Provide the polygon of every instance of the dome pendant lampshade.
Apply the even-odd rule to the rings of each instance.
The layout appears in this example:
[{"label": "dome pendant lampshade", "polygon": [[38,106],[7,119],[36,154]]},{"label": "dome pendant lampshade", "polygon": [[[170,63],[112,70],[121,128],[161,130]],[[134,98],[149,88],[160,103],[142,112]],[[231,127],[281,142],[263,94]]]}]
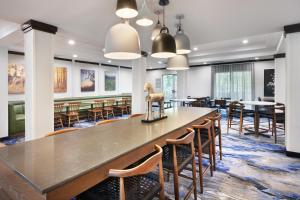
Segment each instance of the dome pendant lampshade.
[{"label": "dome pendant lampshade", "polygon": [[156,36],[160,34],[160,30],[162,29],[162,26],[159,20],[158,21],[152,32],[151,38],[152,42],[154,40]]},{"label": "dome pendant lampshade", "polygon": [[127,60],[136,59],[141,57],[140,42],[139,36],[137,31],[131,26],[130,26],[128,22],[124,22],[126,23],[120,23],[111,27],[106,36],[105,44],[105,48],[106,50],[104,56],[105,57],[111,59],[123,60]]},{"label": "dome pendant lampshade", "polygon": [[185,70],[189,69],[189,63],[188,56],[186,55],[175,55],[177,56],[168,59],[167,69],[170,70]]},{"label": "dome pendant lampshade", "polygon": [[142,8],[139,12],[138,18],[136,22],[138,25],[146,27],[144,26],[151,26],[153,24],[152,15],[153,15],[147,6],[146,0],[144,0],[142,7]]},{"label": "dome pendant lampshade", "polygon": [[187,54],[191,52],[190,43],[190,41],[187,35],[184,34],[184,30],[182,28],[181,21],[184,17],[184,15],[178,15],[175,17],[179,20],[179,24],[177,26],[177,32],[175,36],[174,36],[176,44],[177,52],[177,54]]},{"label": "dome pendant lampshade", "polygon": [[121,18],[127,19],[129,18],[133,18],[137,16],[138,15],[137,6],[136,0],[118,0],[117,3],[116,15]]},{"label": "dome pendant lampshade", "polygon": [[172,35],[169,34],[169,32],[168,28],[164,26],[161,30],[159,35],[155,37],[155,38],[152,45],[152,52],[151,56],[155,58],[170,58],[176,56],[176,45],[175,40]]},{"label": "dome pendant lampshade", "polygon": [[177,50],[176,51],[177,54],[187,54],[191,52],[190,43],[190,41],[187,35],[185,35],[183,30],[180,28],[177,32],[174,38],[175,38],[176,46]]}]

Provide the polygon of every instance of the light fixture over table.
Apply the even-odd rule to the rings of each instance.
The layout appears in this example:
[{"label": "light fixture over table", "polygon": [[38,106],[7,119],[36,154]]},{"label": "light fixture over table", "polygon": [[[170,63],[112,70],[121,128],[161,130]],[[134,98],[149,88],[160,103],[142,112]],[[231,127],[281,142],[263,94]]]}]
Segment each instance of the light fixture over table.
[{"label": "light fixture over table", "polygon": [[184,29],[183,31],[181,21],[184,17],[184,15],[177,15],[176,17],[179,21],[178,25],[177,26],[177,32],[175,36],[176,48],[176,53],[179,54],[187,54],[191,52],[190,41],[187,35],[185,34],[184,33]]},{"label": "light fixture over table", "polygon": [[[170,36],[169,30],[165,25],[165,14],[164,10],[165,10],[163,7],[163,26],[160,31],[159,35],[156,36],[152,44],[152,52],[151,56],[157,58],[170,58],[176,56],[176,45],[175,40],[171,34]],[[160,0],[159,3],[161,6],[165,6],[168,5],[169,1],[167,0]]]},{"label": "light fixture over table", "polygon": [[182,55],[177,55],[174,57],[168,59],[167,68],[169,70],[185,70],[189,69],[189,60],[187,55],[185,54],[180,54]]},{"label": "light fixture over table", "polygon": [[156,16],[157,14],[158,20],[152,32],[151,38],[152,42],[158,34],[159,36],[160,31],[162,27],[162,24],[160,22],[159,15],[162,13],[160,12],[162,11],[159,10],[155,11]]},{"label": "light fixture over table", "polygon": [[136,0],[118,0],[117,3],[116,15],[121,18],[127,19],[136,17],[138,15],[137,6]]},{"label": "light fixture over table", "polygon": [[152,21],[153,16],[152,12],[149,9],[147,5],[146,0],[144,0],[142,6],[142,7],[139,12],[137,21],[136,22],[138,25],[143,26],[151,26],[153,23],[153,19]]}]

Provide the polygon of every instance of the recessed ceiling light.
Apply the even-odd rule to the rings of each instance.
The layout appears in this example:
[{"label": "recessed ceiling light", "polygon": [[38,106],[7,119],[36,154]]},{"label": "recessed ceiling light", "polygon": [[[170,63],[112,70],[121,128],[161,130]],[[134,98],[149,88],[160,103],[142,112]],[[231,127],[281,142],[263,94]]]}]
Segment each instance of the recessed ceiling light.
[{"label": "recessed ceiling light", "polygon": [[101,50],[104,52],[106,52],[106,49],[104,48]]},{"label": "recessed ceiling light", "polygon": [[75,41],[73,40],[69,40],[68,43],[70,45],[75,45]]},{"label": "recessed ceiling light", "polygon": [[106,62],[110,63],[113,61],[109,60]]},{"label": "recessed ceiling light", "polygon": [[162,61],[158,61],[158,64],[162,64],[163,62]]},{"label": "recessed ceiling light", "polygon": [[206,63],[208,62],[203,62],[204,65],[208,64]]},{"label": "recessed ceiling light", "polygon": [[250,42],[246,39],[245,39],[241,42],[244,44],[248,44]]},{"label": "recessed ceiling light", "polygon": [[77,54],[73,54],[73,58],[77,58],[79,56]]},{"label": "recessed ceiling light", "polygon": [[259,58],[257,57],[255,57],[255,60],[259,60]]},{"label": "recessed ceiling light", "polygon": [[196,51],[198,50],[198,47],[194,47],[193,50]]}]

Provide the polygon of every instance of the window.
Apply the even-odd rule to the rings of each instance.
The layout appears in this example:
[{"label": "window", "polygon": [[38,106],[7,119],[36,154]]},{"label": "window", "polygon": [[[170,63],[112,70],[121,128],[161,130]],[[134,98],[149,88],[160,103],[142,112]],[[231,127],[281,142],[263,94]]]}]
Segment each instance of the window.
[{"label": "window", "polygon": [[241,100],[239,99],[248,100],[252,100],[254,96],[253,94],[254,90],[254,82],[253,67],[253,63],[242,63],[240,64],[231,64],[212,66],[212,94],[213,98],[217,99],[224,98],[230,98],[234,100]]}]

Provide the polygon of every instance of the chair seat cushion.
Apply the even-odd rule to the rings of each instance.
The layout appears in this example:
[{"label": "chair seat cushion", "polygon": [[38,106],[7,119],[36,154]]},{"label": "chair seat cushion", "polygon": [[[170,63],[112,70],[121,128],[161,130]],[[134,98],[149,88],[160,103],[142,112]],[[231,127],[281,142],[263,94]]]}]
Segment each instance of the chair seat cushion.
[{"label": "chair seat cushion", "polygon": [[[126,200],[149,200],[154,198],[158,194],[161,189],[160,183],[157,175],[153,173],[148,173],[150,174],[124,178],[125,192]],[[115,200],[120,199],[119,194],[120,185],[119,184],[119,178],[109,178],[104,181],[100,183],[92,188],[79,195],[76,199],[79,200]]]},{"label": "chair seat cushion", "polygon": [[[177,164],[178,166],[179,171],[181,171],[192,159],[191,153],[191,149],[189,145],[176,145]],[[165,145],[163,148],[163,166],[164,168],[169,170],[173,170],[173,145]]]}]

